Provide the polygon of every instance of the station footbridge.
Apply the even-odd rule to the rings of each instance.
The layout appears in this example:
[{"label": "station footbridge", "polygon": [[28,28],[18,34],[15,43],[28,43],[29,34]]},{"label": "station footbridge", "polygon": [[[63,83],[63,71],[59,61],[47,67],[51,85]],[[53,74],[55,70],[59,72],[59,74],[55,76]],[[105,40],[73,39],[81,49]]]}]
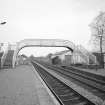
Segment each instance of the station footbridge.
[{"label": "station footbridge", "polygon": [[26,39],[22,40],[13,45],[11,45],[9,44],[7,48],[6,52],[4,52],[2,57],[1,58],[1,66],[2,68],[8,66],[13,67],[13,69],[16,65],[17,58],[19,51],[25,47],[33,47],[31,46],[40,47],[65,47],[69,49],[72,53],[77,52],[82,58],[86,60],[87,63],[89,63],[89,59],[91,59],[94,63],[98,62],[96,61],[96,57],[91,53],[87,51],[87,50],[80,46],[76,46],[73,42],[67,40],[55,39]]}]

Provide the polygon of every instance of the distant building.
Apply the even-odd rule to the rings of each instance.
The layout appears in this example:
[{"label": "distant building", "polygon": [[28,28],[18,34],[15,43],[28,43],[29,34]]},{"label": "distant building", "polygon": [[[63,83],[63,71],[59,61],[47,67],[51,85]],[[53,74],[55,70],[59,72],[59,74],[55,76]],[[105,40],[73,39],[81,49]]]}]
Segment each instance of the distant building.
[{"label": "distant building", "polygon": [[103,60],[104,62],[105,64],[105,53],[103,53],[103,58],[102,56],[103,59],[101,61],[101,53],[99,52],[93,52],[93,53],[96,57],[96,58],[100,66]]},{"label": "distant building", "polygon": [[28,57],[26,55],[22,54],[23,55],[18,55],[16,64],[18,65],[27,64],[28,64]]},{"label": "distant building", "polygon": [[[67,65],[79,63],[87,63],[84,58],[82,58],[80,54],[77,52],[73,52],[73,54],[70,50],[66,50],[64,51],[58,52],[54,54],[53,54],[51,58],[52,58],[53,61],[55,57],[57,59],[58,58],[59,63],[58,63],[56,59],[57,64],[61,64]],[[60,60],[59,61],[59,59],[60,59]],[[54,61],[53,62],[54,64]]]},{"label": "distant building", "polygon": [[[93,58],[90,58],[94,56],[95,57],[93,54],[89,55],[91,53],[89,53],[85,55],[86,54],[79,51],[76,51],[72,53],[70,50],[63,50],[65,51],[58,52],[54,54],[52,54],[51,59],[56,61],[57,64],[71,65],[72,64],[94,64],[93,60],[90,60]],[[58,58],[59,64],[57,61]],[[56,59],[57,60],[54,59],[55,57]],[[54,61],[53,62],[54,64]]]}]

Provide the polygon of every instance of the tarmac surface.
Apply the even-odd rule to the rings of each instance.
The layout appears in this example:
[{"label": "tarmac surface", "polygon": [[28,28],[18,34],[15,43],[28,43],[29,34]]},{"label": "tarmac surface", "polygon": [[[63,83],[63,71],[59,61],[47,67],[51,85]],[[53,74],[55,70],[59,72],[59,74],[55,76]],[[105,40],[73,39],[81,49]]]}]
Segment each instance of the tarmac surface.
[{"label": "tarmac surface", "polygon": [[28,65],[23,65],[19,66],[14,69],[5,69],[0,70],[0,105],[58,105],[54,100],[49,94],[47,90],[38,77],[38,75],[34,72],[33,74],[33,69],[31,65],[27,66]]}]

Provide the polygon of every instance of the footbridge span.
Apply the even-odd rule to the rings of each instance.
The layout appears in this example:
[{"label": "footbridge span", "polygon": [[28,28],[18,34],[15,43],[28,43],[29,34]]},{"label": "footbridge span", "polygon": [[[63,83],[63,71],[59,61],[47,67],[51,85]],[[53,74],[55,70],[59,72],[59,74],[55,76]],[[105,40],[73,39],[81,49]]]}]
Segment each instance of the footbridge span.
[{"label": "footbridge span", "polygon": [[23,40],[17,43],[17,46],[15,50],[14,49],[13,61],[13,65],[11,66],[15,67],[15,63],[17,58],[18,53],[22,48],[27,47],[33,46],[40,47],[65,47],[69,49],[73,52],[73,51],[75,48],[76,47],[75,44],[74,44],[71,42],[67,40],[55,39],[27,39]]}]

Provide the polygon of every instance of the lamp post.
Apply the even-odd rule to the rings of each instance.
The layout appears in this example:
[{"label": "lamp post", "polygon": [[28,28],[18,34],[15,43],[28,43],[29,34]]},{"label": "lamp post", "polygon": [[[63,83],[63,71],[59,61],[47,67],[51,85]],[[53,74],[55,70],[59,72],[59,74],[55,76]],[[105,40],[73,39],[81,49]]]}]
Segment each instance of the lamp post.
[{"label": "lamp post", "polygon": [[99,33],[98,37],[100,38],[100,50],[101,62],[102,68],[104,68],[104,60],[103,55],[103,51],[102,47],[103,43],[101,42],[103,42],[102,38],[103,40],[104,28],[103,30],[103,25],[99,27],[99,32],[97,33]]}]

